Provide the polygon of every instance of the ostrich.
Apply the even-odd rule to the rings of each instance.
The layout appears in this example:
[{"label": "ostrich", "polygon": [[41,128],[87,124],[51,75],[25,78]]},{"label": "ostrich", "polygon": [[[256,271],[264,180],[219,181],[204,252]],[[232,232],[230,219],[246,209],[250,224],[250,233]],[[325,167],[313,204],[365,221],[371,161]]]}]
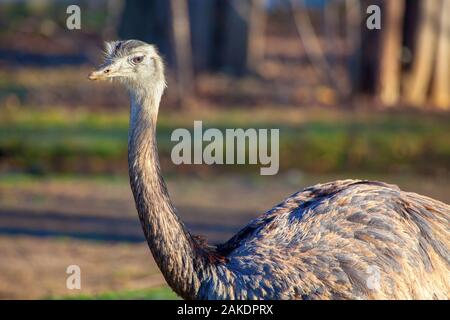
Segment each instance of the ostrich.
[{"label": "ostrich", "polygon": [[216,246],[209,245],[199,237],[191,235],[179,217],[172,203],[160,170],[155,133],[159,103],[166,85],[162,60],[154,46],[137,40],[106,42],[106,59],[103,65],[88,76],[92,80],[118,79],[128,89],[131,101],[128,146],[128,158],[130,183],[141,225],[153,257],[170,287],[181,297],[187,299],[448,299],[450,290],[449,220],[450,206],[425,196],[402,191],[396,186],[380,182],[361,180],[345,180],[314,185],[292,195],[261,216],[253,220],[228,241]]}]

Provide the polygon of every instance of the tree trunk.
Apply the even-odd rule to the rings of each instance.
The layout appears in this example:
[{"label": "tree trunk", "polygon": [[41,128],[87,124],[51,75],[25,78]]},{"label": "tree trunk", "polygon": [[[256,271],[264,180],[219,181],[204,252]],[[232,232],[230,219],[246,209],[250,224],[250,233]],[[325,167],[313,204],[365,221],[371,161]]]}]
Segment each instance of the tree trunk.
[{"label": "tree trunk", "polygon": [[174,44],[174,52],[176,64],[177,86],[177,97],[178,103],[182,106],[186,100],[193,96],[193,76],[192,53],[190,30],[188,6],[187,4],[187,0],[171,0],[170,4],[172,17],[172,28]]},{"label": "tree trunk", "polygon": [[216,35],[215,33],[218,28],[217,25],[221,23],[216,18],[216,13],[217,1],[205,0],[188,0],[191,32],[191,37],[193,56],[193,64],[195,72],[200,71],[211,70],[214,66],[213,56],[215,48]]},{"label": "tree trunk", "polygon": [[405,0],[389,0],[383,2],[381,33],[381,38],[379,52],[379,65],[377,81],[378,96],[384,106],[393,106],[397,104],[400,96],[401,64],[402,33],[405,4]]},{"label": "tree trunk", "polygon": [[443,109],[450,109],[450,0],[441,0],[442,4],[440,15],[440,26],[435,64],[434,78],[431,93],[431,99],[434,106]]},{"label": "tree trunk", "polygon": [[414,52],[413,62],[411,72],[406,76],[404,89],[405,95],[405,101],[410,105],[418,107],[423,105],[426,101],[428,91],[432,75],[433,67],[433,61],[435,56],[437,35],[436,26],[436,21],[439,21],[440,1],[421,0],[420,5],[421,6],[416,39],[416,47]]},{"label": "tree trunk", "polygon": [[264,5],[264,0],[253,0],[251,4],[249,23],[248,45],[247,56],[247,69],[253,72],[257,72],[259,67],[264,59],[265,47],[265,33],[266,13]]},{"label": "tree trunk", "polygon": [[225,12],[224,43],[222,64],[224,71],[240,76],[247,72],[247,63],[248,41],[250,13],[251,4],[252,0],[228,0],[224,2]]},{"label": "tree trunk", "polygon": [[362,60],[363,56],[362,45],[362,21],[361,4],[359,0],[345,0],[345,43],[345,51],[348,56],[347,61],[347,65],[349,73],[350,85],[350,92],[353,97],[357,92],[361,90],[363,86],[362,71]]}]

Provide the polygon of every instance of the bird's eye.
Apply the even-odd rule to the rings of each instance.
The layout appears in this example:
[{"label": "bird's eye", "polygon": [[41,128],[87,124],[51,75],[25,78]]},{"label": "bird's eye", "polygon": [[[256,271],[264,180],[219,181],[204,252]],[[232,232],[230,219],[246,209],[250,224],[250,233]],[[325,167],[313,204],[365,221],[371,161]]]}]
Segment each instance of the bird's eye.
[{"label": "bird's eye", "polygon": [[138,56],[133,58],[132,57],[132,62],[135,64],[142,62],[144,58],[144,56]]}]

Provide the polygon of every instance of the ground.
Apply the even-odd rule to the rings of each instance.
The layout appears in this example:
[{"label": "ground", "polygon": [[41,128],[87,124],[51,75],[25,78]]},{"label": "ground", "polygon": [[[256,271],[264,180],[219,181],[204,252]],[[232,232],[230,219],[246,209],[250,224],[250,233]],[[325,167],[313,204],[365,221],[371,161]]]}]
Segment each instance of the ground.
[{"label": "ground", "polygon": [[[118,298],[173,298],[177,297],[166,286],[165,282],[154,262],[143,238],[126,176],[81,177],[57,176],[42,178],[25,175],[8,175],[0,179],[0,292],[0,298],[97,298],[101,299]],[[433,179],[420,176],[386,175],[306,175],[295,171],[275,177],[250,177],[229,175],[203,178],[179,175],[167,179],[172,197],[183,218],[194,234],[205,234],[212,243],[226,240],[249,220],[268,209],[295,191],[312,184],[342,178],[363,178],[376,179],[399,184],[403,190],[412,190],[444,201],[450,197],[450,184],[448,179]],[[67,290],[66,285],[66,267],[72,264],[80,265],[82,275],[82,290]]]}]

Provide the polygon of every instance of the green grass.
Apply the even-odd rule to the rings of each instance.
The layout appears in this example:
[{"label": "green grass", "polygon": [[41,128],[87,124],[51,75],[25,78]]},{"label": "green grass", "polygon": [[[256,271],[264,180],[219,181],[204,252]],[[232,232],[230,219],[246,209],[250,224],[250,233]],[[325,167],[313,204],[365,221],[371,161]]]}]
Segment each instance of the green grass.
[{"label": "green grass", "polygon": [[51,297],[48,299],[63,300],[167,300],[180,299],[170,288],[166,287],[160,287],[162,288],[157,288],[138,290],[132,290],[111,292],[107,292],[95,295],[89,295],[85,294],[77,295],[72,295],[56,297]]},{"label": "green grass", "polygon": [[[206,118],[202,115],[180,116],[175,113],[161,116],[158,125],[158,145],[162,162],[168,164],[168,170],[175,170],[179,168],[170,164],[170,152],[175,143],[170,141],[171,132],[178,127],[184,127],[192,130],[193,119],[204,119],[204,128],[215,127],[223,130],[227,128],[280,128],[280,170],[295,168],[315,173],[330,173],[346,171],[363,172],[399,172],[424,173],[450,171],[450,122],[447,115],[442,116],[419,114],[382,113],[362,114],[323,112],[316,116],[293,121],[281,116],[271,116],[275,113],[263,113],[253,116],[252,111],[232,111],[216,111]],[[126,172],[128,117],[127,112],[118,113],[53,110],[40,111],[24,108],[13,112],[3,112],[0,118],[0,166],[16,170],[42,174],[71,172],[88,173],[106,173],[117,172],[122,173]],[[255,166],[221,166],[219,170],[235,170],[256,172]]]}]

